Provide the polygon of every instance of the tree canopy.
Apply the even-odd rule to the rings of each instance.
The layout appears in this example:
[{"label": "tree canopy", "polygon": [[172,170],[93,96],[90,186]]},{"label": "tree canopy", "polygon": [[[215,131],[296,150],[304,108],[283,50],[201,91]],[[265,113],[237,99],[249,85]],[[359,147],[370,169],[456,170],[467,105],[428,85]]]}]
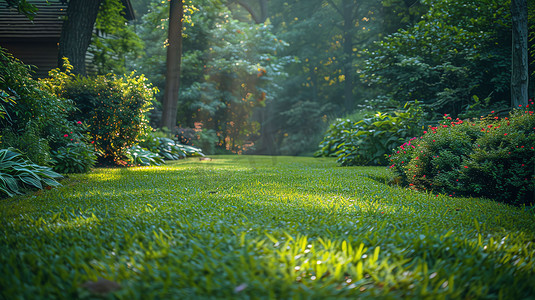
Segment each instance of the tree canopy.
[{"label": "tree canopy", "polygon": [[[198,134],[209,134],[219,151],[294,154],[312,152],[329,123],[337,117],[362,115],[377,110],[402,110],[405,103],[418,101],[428,121],[444,114],[463,117],[475,116],[486,110],[507,110],[511,103],[511,71],[518,69],[513,59],[512,33],[515,11],[511,1],[484,0],[234,0],[201,0],[184,3],[183,13],[182,50],[180,68],[180,89],[173,92],[178,98],[176,109],[171,107],[171,123],[165,126],[174,131],[193,129]],[[93,57],[91,72],[123,74],[134,70],[145,75],[161,91],[157,96],[162,104],[166,83],[167,51],[173,36],[169,36],[169,2],[153,0],[131,0],[137,15],[137,21],[127,23],[122,13],[122,6],[119,0],[101,0],[95,23],[98,34],[92,35],[89,50]],[[529,67],[528,77],[533,78],[535,55],[535,5],[529,0],[526,7],[519,10],[527,13],[527,59]],[[27,1],[6,1],[30,18],[35,12]],[[161,105],[151,114],[151,124],[157,128],[164,110]],[[533,97],[535,85],[531,79],[527,95]],[[74,6],[79,0],[71,0],[68,7]],[[76,49],[64,41],[65,48]]]}]

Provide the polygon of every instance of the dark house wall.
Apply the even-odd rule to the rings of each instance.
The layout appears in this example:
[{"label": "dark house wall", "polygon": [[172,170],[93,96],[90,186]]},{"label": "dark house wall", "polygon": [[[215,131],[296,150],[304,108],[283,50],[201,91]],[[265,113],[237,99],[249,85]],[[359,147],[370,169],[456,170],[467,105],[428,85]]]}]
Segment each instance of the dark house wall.
[{"label": "dark house wall", "polygon": [[49,70],[57,67],[58,44],[61,33],[62,20],[65,15],[67,6],[59,1],[49,1],[49,4],[43,1],[31,1],[37,6],[39,10],[37,15],[32,22],[25,16],[17,13],[17,11],[6,6],[5,2],[0,4],[0,47],[7,49],[13,55],[25,63],[36,66],[35,72],[35,77],[46,77]]},{"label": "dark house wall", "polygon": [[[35,65],[35,77],[42,78],[47,77],[49,70],[57,67],[58,45],[62,27],[63,20],[66,14],[67,5],[58,0],[38,0],[30,0],[29,2],[37,6],[38,11],[32,23],[26,16],[19,14],[14,8],[8,8],[5,1],[0,1],[0,47],[4,48],[14,56],[26,64]],[[122,0],[125,10],[125,16],[129,21],[134,18],[132,7],[129,0]]]}]

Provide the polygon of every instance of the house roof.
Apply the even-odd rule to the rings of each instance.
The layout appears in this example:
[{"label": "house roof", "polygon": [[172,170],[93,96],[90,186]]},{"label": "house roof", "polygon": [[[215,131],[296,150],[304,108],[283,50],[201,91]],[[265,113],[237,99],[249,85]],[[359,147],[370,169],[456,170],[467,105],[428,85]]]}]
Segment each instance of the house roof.
[{"label": "house roof", "polygon": [[63,19],[66,14],[67,5],[63,4],[59,1],[50,1],[48,5],[45,3],[32,3],[38,8],[38,12],[33,21],[31,21],[24,15],[18,13],[15,8],[10,8],[5,5],[0,5],[0,39],[5,40],[5,39],[24,38],[48,38],[59,39],[62,27]]},{"label": "house roof", "polygon": [[[31,21],[24,15],[18,13],[15,8],[7,7],[6,3],[0,4],[0,40],[21,39],[59,39],[61,32],[63,20],[66,14],[67,4],[63,4],[61,0],[51,1],[36,1],[28,1],[34,5],[39,9],[33,21]],[[125,16],[127,20],[133,20],[135,16],[131,5],[130,0],[120,0],[125,7]]]}]

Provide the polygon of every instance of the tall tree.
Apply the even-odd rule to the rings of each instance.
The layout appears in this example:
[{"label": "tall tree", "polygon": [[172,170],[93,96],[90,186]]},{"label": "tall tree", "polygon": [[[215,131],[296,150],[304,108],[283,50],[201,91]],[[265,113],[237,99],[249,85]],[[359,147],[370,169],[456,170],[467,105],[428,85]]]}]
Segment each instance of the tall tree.
[{"label": "tall tree", "polygon": [[354,85],[353,72],[353,58],[352,60],[353,52],[353,43],[356,27],[358,23],[358,16],[360,5],[360,1],[348,0],[343,0],[337,5],[331,0],[327,0],[335,9],[339,13],[343,20],[343,25],[341,25],[343,50],[343,64],[344,86],[344,107],[347,112],[351,112],[354,108],[353,97],[353,89]]},{"label": "tall tree", "polygon": [[182,21],[184,13],[182,0],[170,0],[169,21],[168,36],[166,81],[163,102],[161,128],[166,127],[172,131],[176,125],[176,120],[180,82],[180,78],[182,47]]},{"label": "tall tree", "polygon": [[61,67],[63,63],[63,56],[68,58],[73,67],[72,73],[85,75],[86,71],[85,64],[85,55],[90,44],[94,26],[102,0],[69,0],[66,19],[63,23],[62,32],[60,37],[58,59],[58,65]]},{"label": "tall tree", "polygon": [[524,106],[528,104],[528,78],[529,74],[528,67],[528,17],[527,0],[512,0],[511,3],[512,27],[512,62],[511,85],[511,103],[513,108],[521,105]]}]

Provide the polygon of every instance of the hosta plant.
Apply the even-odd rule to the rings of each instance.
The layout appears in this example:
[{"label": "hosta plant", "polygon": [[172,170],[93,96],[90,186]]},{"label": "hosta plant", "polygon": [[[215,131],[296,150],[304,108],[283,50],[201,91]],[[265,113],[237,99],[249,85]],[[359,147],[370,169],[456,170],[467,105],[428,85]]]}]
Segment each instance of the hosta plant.
[{"label": "hosta plant", "polygon": [[55,180],[63,177],[61,175],[53,171],[48,167],[37,165],[28,160],[24,159],[21,154],[13,151],[15,149],[0,149],[0,197],[11,197],[18,194],[21,194],[25,188],[33,188],[42,189],[46,187],[53,187],[61,185]]},{"label": "hosta plant", "polygon": [[161,165],[165,163],[163,158],[159,154],[155,153],[143,148],[138,145],[135,145],[127,149],[127,156],[130,162],[134,165],[148,166],[155,165]]}]

